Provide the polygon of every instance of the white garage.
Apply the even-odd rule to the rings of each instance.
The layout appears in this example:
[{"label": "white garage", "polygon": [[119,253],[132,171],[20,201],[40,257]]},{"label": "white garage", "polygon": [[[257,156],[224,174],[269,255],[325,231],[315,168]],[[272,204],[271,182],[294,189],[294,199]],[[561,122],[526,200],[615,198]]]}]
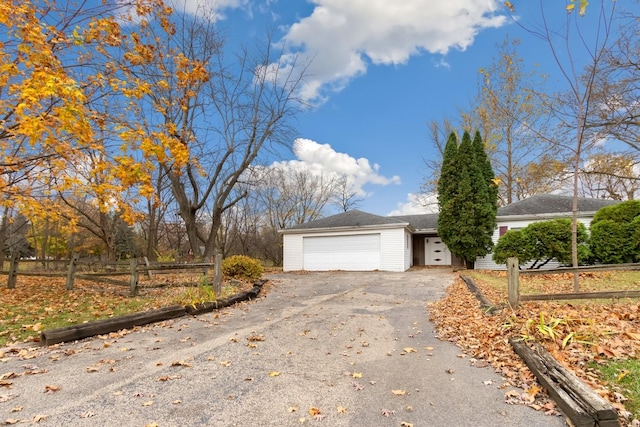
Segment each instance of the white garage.
[{"label": "white garage", "polygon": [[334,270],[347,270],[362,271],[379,270],[381,266],[381,237],[380,233],[338,236],[309,236],[303,237],[303,270],[321,271]]},{"label": "white garage", "polygon": [[404,271],[410,268],[412,257],[411,230],[408,222],[402,220],[365,213],[355,210],[321,219],[283,230],[283,271],[329,271],[334,270],[357,271]]}]

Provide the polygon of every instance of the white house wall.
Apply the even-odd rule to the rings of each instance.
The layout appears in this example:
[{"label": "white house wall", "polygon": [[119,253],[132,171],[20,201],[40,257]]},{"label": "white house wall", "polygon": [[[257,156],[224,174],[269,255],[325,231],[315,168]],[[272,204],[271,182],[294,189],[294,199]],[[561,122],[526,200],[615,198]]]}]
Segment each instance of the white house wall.
[{"label": "white house wall", "polygon": [[322,237],[358,235],[362,235],[376,233],[380,233],[380,270],[387,271],[406,271],[410,266],[411,258],[411,241],[410,234],[403,228],[396,229],[386,229],[374,230],[370,229],[359,231],[318,232],[308,233],[292,233],[284,234],[283,239],[283,249],[284,253],[283,262],[283,271],[297,271],[304,270],[304,237]]},{"label": "white house wall", "polygon": [[409,249],[407,249],[406,234],[403,228],[391,229],[381,230],[381,270],[386,271],[404,271],[408,269],[406,266],[407,260],[407,250],[410,250],[411,244],[409,240]]}]

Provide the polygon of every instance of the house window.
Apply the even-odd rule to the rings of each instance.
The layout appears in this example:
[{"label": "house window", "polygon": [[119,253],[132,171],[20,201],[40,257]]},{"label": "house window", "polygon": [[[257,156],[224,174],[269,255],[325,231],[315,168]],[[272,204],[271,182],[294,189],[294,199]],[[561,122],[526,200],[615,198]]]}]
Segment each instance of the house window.
[{"label": "house window", "polygon": [[500,226],[499,229],[499,235],[500,237],[504,235],[508,230],[508,226]]}]

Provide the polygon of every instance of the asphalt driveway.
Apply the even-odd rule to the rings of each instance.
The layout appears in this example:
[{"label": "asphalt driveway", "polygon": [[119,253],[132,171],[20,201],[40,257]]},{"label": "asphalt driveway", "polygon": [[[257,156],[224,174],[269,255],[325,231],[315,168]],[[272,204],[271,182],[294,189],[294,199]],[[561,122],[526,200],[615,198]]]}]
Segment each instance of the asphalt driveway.
[{"label": "asphalt driveway", "polygon": [[195,317],[185,317],[127,332],[44,348],[24,348],[19,352],[0,348],[0,422],[36,422],[44,426],[298,426],[302,425],[353,426],[483,426],[565,426],[563,418],[548,416],[523,406],[506,404],[502,379],[489,368],[474,368],[453,344],[436,339],[425,304],[442,296],[455,276],[447,270],[429,269],[398,273],[357,273],[339,272],[271,275],[274,286],[266,297],[228,309]]}]

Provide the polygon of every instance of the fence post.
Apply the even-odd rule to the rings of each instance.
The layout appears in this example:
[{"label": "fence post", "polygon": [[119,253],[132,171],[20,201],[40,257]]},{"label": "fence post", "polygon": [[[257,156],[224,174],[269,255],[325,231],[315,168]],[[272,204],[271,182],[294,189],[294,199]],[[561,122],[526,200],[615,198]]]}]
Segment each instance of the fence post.
[{"label": "fence post", "polygon": [[519,265],[518,258],[511,257],[507,259],[508,281],[508,298],[509,304],[512,309],[516,309],[519,303]]},{"label": "fence post", "polygon": [[139,276],[139,272],[137,269],[137,259],[135,258],[131,258],[130,261],[130,297],[131,295],[133,297],[137,295],[138,288],[137,290]]},{"label": "fence post", "polygon": [[74,277],[76,269],[76,265],[78,260],[78,254],[74,254],[71,258],[68,268],[68,270],[66,282],[66,290],[73,290],[74,286]]},{"label": "fence post", "polygon": [[145,256],[143,259],[146,267],[147,269],[147,275],[149,279],[153,279],[153,275],[148,257]]},{"label": "fence post", "polygon": [[7,284],[8,289],[15,289],[16,285],[19,256],[16,254],[12,254],[10,261],[9,272]]}]

